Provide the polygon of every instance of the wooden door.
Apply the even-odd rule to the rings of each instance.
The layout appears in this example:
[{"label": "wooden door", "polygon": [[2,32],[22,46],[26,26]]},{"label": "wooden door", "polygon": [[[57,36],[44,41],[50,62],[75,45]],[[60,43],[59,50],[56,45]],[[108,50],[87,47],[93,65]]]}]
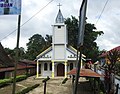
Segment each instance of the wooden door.
[{"label": "wooden door", "polygon": [[65,71],[64,67],[65,69],[64,64],[61,63],[57,65],[57,76],[64,76],[65,72],[63,71]]}]

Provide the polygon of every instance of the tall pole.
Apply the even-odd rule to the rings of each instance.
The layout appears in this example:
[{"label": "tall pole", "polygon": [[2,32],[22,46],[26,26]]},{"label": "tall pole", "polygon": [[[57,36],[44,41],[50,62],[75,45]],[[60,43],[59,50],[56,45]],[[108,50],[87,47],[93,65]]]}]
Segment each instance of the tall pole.
[{"label": "tall pole", "polygon": [[77,94],[78,81],[80,76],[81,60],[82,58],[82,52],[83,48],[82,50],[83,46],[84,34],[85,26],[86,12],[87,4],[87,0],[83,0],[82,3],[81,7],[80,8],[79,21],[79,30],[78,37],[77,50],[78,51],[80,52],[79,57],[77,61],[76,73],[75,80],[74,90],[74,94]]},{"label": "tall pole", "polygon": [[[78,57],[77,61],[76,74],[75,79],[74,88],[74,92],[72,93],[77,94],[78,81],[79,80],[80,72],[81,64],[82,52],[82,48],[81,46],[79,52],[80,50],[80,54],[78,54],[77,58],[79,55],[79,59]],[[77,50],[78,52],[78,49]]]},{"label": "tall pole", "polygon": [[18,55],[19,53],[19,46],[20,32],[20,25],[21,19],[21,15],[22,14],[18,15],[18,27],[17,38],[16,51],[16,57],[14,67],[14,73],[13,86],[12,94],[15,94],[16,88],[16,76],[17,70],[17,66],[19,59]]}]

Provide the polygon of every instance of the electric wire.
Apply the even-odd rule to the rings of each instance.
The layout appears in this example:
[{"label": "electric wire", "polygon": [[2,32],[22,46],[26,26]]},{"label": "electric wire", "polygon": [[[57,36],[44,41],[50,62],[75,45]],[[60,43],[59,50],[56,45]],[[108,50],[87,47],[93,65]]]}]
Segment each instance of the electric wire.
[{"label": "electric wire", "polygon": [[100,19],[107,5],[109,0],[107,0],[99,16],[95,24],[96,25]]},{"label": "electric wire", "polygon": [[[32,16],[20,26],[20,28],[26,24],[27,23],[38,14],[44,9],[51,3],[55,0],[52,0],[49,2],[36,13]],[[1,39],[0,42],[8,37],[16,31],[18,29],[13,30],[11,33],[10,33]]]}]

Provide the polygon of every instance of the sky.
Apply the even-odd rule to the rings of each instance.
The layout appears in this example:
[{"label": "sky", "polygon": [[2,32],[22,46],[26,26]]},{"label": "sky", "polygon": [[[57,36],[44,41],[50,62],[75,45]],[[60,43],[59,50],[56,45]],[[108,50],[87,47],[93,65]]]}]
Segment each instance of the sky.
[{"label": "sky", "polygon": [[[43,36],[45,36],[47,34],[51,35],[52,33],[52,26],[55,22],[55,19],[57,15],[59,7],[57,6],[59,3],[62,4],[61,9],[62,13],[65,19],[66,18],[71,17],[71,15],[75,16],[77,19],[79,15],[79,11],[81,4],[82,0],[53,0],[52,1],[49,5],[48,3],[52,0],[26,0],[22,0],[22,4],[21,21],[21,25],[24,24],[21,28],[20,37],[20,47],[24,47],[26,50],[26,43],[30,42],[29,41],[29,38],[33,36],[35,34],[40,34]],[[104,33],[103,35],[99,36],[97,40],[96,41],[99,48],[101,50],[106,49],[104,50],[109,50],[115,47],[120,46],[120,29],[119,31],[120,23],[120,6],[120,1],[118,0],[108,0],[108,2],[99,20],[99,17],[107,0],[88,0],[87,9],[87,11],[86,15],[88,19],[87,20],[88,23],[95,24],[95,26],[97,29],[97,31],[103,31]],[[8,48],[13,49],[16,47],[17,35],[17,31],[13,32],[15,33],[9,34],[12,32],[17,28],[18,19],[18,15],[4,15],[6,16],[0,15],[0,42],[1,42],[3,46]],[[45,6],[46,6],[44,9],[42,8]],[[35,15],[34,17],[32,16]]]}]

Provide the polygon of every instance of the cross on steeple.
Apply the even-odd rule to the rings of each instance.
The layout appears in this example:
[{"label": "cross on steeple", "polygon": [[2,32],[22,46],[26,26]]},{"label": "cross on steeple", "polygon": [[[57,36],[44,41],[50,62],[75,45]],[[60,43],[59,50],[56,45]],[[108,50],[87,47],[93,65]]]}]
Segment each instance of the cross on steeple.
[{"label": "cross on steeple", "polygon": [[61,5],[62,6],[59,2],[59,5],[56,6],[59,6],[59,10]]}]

